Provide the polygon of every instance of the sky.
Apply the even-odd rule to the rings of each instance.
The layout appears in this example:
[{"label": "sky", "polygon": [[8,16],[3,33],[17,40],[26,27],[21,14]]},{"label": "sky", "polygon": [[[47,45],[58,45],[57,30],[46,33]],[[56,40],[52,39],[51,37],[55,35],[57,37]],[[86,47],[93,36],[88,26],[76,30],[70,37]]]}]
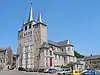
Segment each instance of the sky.
[{"label": "sky", "polygon": [[[32,0],[33,3],[32,8],[33,6],[34,18],[36,21],[39,13],[41,12],[42,14],[42,18],[44,23],[47,24],[48,28],[48,39],[54,41],[70,40],[71,42],[75,47],[76,51],[84,55],[89,55],[91,54],[96,55],[100,54],[100,0]],[[30,5],[30,1],[28,0],[0,0],[0,38],[0,48],[11,46],[13,53],[16,53],[17,51],[17,32],[21,27],[23,23],[23,21],[28,19]]]}]

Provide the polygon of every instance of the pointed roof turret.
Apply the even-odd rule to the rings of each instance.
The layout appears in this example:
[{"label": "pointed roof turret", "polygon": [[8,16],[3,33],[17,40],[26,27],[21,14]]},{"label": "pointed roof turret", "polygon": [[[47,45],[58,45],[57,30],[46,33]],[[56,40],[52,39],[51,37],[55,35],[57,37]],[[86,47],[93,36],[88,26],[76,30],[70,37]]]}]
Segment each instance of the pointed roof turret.
[{"label": "pointed roof turret", "polygon": [[33,19],[33,14],[32,5],[32,1],[30,0],[30,3],[31,5],[29,14],[28,21],[32,21]]},{"label": "pointed roof turret", "polygon": [[40,23],[42,23],[42,18],[41,13],[39,13],[37,22]]},{"label": "pointed roof turret", "polygon": [[66,43],[69,44],[71,44],[69,39],[68,41],[67,39]]}]

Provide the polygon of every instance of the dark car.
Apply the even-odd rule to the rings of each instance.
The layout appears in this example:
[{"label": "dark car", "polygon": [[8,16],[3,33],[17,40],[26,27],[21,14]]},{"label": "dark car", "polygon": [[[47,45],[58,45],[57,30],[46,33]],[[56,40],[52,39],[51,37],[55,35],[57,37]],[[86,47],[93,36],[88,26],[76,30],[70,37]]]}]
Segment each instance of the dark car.
[{"label": "dark car", "polygon": [[34,72],[38,72],[38,69],[34,68],[33,71]]},{"label": "dark car", "polygon": [[44,72],[44,69],[39,69],[38,72],[40,73]]},{"label": "dark car", "polygon": [[18,71],[26,71],[26,69],[22,67],[20,67],[19,66]]},{"label": "dark car", "polygon": [[27,67],[26,72],[34,72],[32,68],[28,68]]},{"label": "dark car", "polygon": [[88,70],[85,72],[81,74],[83,75],[100,75],[100,72],[93,70]]}]

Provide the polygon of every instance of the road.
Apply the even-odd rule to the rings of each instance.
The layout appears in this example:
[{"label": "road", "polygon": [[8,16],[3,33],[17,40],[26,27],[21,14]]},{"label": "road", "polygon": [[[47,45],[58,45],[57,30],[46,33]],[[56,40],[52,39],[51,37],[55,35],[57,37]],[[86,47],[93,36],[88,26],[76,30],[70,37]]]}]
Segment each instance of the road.
[{"label": "road", "polygon": [[43,73],[31,72],[18,71],[14,70],[9,70],[11,71],[7,70],[9,71],[0,71],[0,75],[55,75],[57,74],[53,74]]}]

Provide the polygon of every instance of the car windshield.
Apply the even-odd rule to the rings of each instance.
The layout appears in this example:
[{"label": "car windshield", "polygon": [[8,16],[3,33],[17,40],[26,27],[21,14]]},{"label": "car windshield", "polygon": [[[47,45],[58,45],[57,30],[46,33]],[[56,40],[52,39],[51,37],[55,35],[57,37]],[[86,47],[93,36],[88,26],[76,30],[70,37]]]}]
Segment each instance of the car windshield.
[{"label": "car windshield", "polygon": [[70,71],[70,69],[65,69],[65,71]]},{"label": "car windshield", "polygon": [[78,73],[78,71],[75,71],[75,73]]},{"label": "car windshield", "polygon": [[63,71],[71,71],[71,69],[63,69]]},{"label": "car windshield", "polygon": [[51,70],[53,69],[48,69]]},{"label": "car windshield", "polygon": [[51,70],[56,70],[54,69],[48,69]]}]

